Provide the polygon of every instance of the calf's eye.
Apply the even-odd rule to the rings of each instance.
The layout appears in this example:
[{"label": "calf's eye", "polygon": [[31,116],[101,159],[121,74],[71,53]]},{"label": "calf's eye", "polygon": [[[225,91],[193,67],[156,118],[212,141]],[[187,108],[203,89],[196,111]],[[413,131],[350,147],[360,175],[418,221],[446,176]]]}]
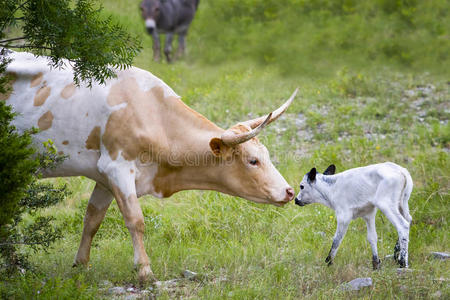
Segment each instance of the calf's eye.
[{"label": "calf's eye", "polygon": [[300,189],[303,190],[304,188],[304,186],[302,185],[300,185]]},{"label": "calf's eye", "polygon": [[250,164],[255,166],[256,165],[258,164],[258,160],[257,159],[253,159],[249,161]]}]

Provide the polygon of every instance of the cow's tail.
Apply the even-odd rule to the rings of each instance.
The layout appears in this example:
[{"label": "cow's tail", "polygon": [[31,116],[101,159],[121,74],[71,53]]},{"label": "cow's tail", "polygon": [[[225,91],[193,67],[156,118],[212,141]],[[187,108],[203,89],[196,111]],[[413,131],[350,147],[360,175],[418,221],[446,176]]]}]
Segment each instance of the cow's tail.
[{"label": "cow's tail", "polygon": [[409,212],[409,206],[408,202],[413,189],[413,182],[409,172],[406,169],[402,168],[401,172],[405,179],[405,183],[400,199],[400,207],[401,207],[400,211],[402,215],[408,222],[409,223],[411,223],[412,219],[412,218]]}]

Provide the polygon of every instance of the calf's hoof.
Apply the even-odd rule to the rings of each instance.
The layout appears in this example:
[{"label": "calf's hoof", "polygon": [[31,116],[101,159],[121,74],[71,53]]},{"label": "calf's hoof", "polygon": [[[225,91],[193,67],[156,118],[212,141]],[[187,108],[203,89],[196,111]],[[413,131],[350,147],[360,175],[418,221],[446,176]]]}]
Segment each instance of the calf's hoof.
[{"label": "calf's hoof", "polygon": [[138,276],[139,282],[142,283],[148,283],[155,282],[156,280],[156,278],[153,273],[149,265],[147,265],[139,267]]},{"label": "calf's hoof", "polygon": [[381,261],[381,260],[377,258],[377,259],[372,260],[373,270],[377,270],[380,269]]}]

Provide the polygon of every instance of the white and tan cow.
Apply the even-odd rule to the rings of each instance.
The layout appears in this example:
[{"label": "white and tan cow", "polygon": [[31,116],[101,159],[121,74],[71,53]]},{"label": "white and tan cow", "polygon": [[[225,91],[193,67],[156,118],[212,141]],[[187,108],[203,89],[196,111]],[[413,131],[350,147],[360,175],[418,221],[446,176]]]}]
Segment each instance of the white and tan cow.
[{"label": "white and tan cow", "polygon": [[69,157],[58,168],[47,172],[45,177],[86,175],[97,183],[88,203],[80,246],[75,258],[75,265],[86,264],[89,260],[91,243],[114,196],[131,235],[134,249],[134,260],[141,280],[153,279],[148,257],[143,246],[144,220],[138,200],[140,196],[149,194],[159,197],[168,197],[178,191],[191,189],[214,190],[244,198],[255,202],[282,205],[293,199],[294,191],[271,163],[267,149],[255,137],[262,128],[280,116],[291,103],[297,90],[283,106],[267,116],[240,123],[227,130],[223,130],[198,113],[186,106],[169,86],[149,72],[134,67],[117,73],[117,78],[107,81],[106,85],[93,85],[91,89],[84,86],[76,87],[73,82],[73,74],[69,66],[66,70],[50,69],[46,58],[38,58],[31,54],[13,52],[10,56],[13,60],[7,70],[13,77],[11,92],[0,97],[19,114],[14,123],[20,131],[36,126],[40,131],[35,137],[36,145],[41,145],[44,140],[52,139],[59,150]]}]

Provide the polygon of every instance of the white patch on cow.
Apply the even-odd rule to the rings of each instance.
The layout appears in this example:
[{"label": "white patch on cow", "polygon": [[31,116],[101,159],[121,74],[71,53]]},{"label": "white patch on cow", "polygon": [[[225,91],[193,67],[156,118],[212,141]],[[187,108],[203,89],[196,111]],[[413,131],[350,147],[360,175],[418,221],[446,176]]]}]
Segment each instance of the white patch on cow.
[{"label": "white patch on cow", "polygon": [[103,153],[100,158],[97,164],[100,172],[106,175],[111,182],[113,184],[118,187],[120,191],[124,194],[125,198],[128,198],[131,194],[136,194],[135,181],[135,176],[128,171],[131,169],[135,169],[135,162],[131,161],[125,160],[122,155],[122,151],[120,151],[116,159],[112,160],[108,153]]},{"label": "white patch on cow", "polygon": [[142,195],[150,194],[154,196],[159,198],[163,198],[162,193],[157,193],[154,188],[153,181],[158,171],[158,163],[146,163],[142,165],[138,165],[136,177],[136,192],[139,198]]},{"label": "white patch on cow", "polygon": [[145,24],[146,28],[156,28],[156,23],[154,19],[149,18],[145,20]]}]

